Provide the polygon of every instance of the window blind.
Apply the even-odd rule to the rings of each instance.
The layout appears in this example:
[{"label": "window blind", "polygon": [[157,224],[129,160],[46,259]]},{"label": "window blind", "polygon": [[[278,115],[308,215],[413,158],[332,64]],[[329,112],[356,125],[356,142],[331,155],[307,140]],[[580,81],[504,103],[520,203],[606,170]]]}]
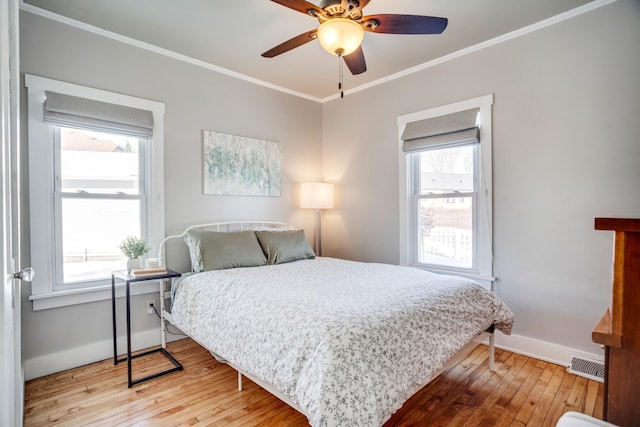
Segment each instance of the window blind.
[{"label": "window blind", "polygon": [[141,138],[150,138],[153,133],[153,115],[150,111],[62,94],[49,91],[45,91],[46,99],[44,105],[44,121],[55,125],[122,134],[129,136]]},{"label": "window blind", "polygon": [[403,141],[402,150],[406,152],[422,150],[430,147],[446,145],[456,145],[466,143],[479,142],[479,130],[476,123],[479,108],[463,111],[427,119],[407,123],[401,137]]}]

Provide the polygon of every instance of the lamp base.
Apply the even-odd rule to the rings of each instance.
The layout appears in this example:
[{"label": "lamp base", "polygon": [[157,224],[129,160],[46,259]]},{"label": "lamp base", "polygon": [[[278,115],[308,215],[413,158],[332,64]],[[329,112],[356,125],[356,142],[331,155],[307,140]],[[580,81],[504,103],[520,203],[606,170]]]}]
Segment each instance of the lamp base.
[{"label": "lamp base", "polygon": [[320,209],[315,209],[315,230],[314,247],[314,251],[317,256],[322,256],[321,229],[321,213]]}]

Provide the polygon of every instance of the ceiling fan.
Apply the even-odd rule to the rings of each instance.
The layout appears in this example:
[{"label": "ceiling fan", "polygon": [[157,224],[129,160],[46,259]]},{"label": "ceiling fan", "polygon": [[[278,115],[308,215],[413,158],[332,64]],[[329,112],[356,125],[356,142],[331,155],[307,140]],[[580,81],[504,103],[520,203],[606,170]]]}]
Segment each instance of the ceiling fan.
[{"label": "ceiling fan", "polygon": [[277,3],[289,8],[316,18],[320,24],[318,28],[298,35],[263,53],[263,57],[271,58],[305,44],[313,40],[318,39],[324,49],[331,54],[342,57],[352,74],[357,75],[366,71],[366,64],[361,44],[365,32],[392,34],[439,34],[444,31],[448,23],[447,18],[416,15],[394,14],[381,14],[364,16],[362,10],[371,0],[321,0],[319,7],[304,0],[271,0]]}]

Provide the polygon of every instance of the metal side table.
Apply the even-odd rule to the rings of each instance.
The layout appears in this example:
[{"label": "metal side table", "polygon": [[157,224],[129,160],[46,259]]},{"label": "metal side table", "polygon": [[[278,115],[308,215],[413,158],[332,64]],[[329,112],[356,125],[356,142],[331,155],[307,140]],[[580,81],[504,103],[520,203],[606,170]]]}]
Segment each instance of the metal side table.
[{"label": "metal side table", "polygon": [[[164,346],[164,340],[162,347],[154,349],[138,354],[132,356],[131,351],[131,326],[130,303],[130,288],[132,283],[147,281],[160,281],[160,287],[164,286],[164,281],[173,279],[181,276],[181,274],[168,269],[166,273],[155,275],[135,276],[124,270],[113,271],[111,280],[112,296],[113,343],[114,347],[114,365],[126,361],[128,365],[128,388],[145,381],[153,379],[176,371],[183,370],[183,366],[168,352]],[[127,356],[122,358],[118,359],[117,346],[116,321],[116,304],[115,287],[116,279],[124,281],[126,293],[125,299],[126,303],[127,350]],[[133,380],[132,377],[132,359],[149,355],[157,352],[161,353],[171,361],[174,367],[145,377]],[[160,290],[161,298],[163,298],[162,288]],[[163,306],[163,300],[160,305]]]}]

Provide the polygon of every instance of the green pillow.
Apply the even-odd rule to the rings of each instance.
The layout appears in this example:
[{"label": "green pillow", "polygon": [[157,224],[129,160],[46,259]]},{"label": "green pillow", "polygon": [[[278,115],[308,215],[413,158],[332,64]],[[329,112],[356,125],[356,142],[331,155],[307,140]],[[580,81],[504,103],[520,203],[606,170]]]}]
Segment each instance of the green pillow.
[{"label": "green pillow", "polygon": [[267,264],[267,260],[253,231],[229,232],[199,231],[189,230],[184,237],[189,249],[192,266],[192,270],[196,272],[242,267],[262,266]]},{"label": "green pillow", "polygon": [[315,254],[311,248],[307,240],[303,230],[293,230],[289,231],[255,231],[256,235],[264,253],[267,256],[269,264],[279,264],[304,259],[311,259],[315,258]]}]

